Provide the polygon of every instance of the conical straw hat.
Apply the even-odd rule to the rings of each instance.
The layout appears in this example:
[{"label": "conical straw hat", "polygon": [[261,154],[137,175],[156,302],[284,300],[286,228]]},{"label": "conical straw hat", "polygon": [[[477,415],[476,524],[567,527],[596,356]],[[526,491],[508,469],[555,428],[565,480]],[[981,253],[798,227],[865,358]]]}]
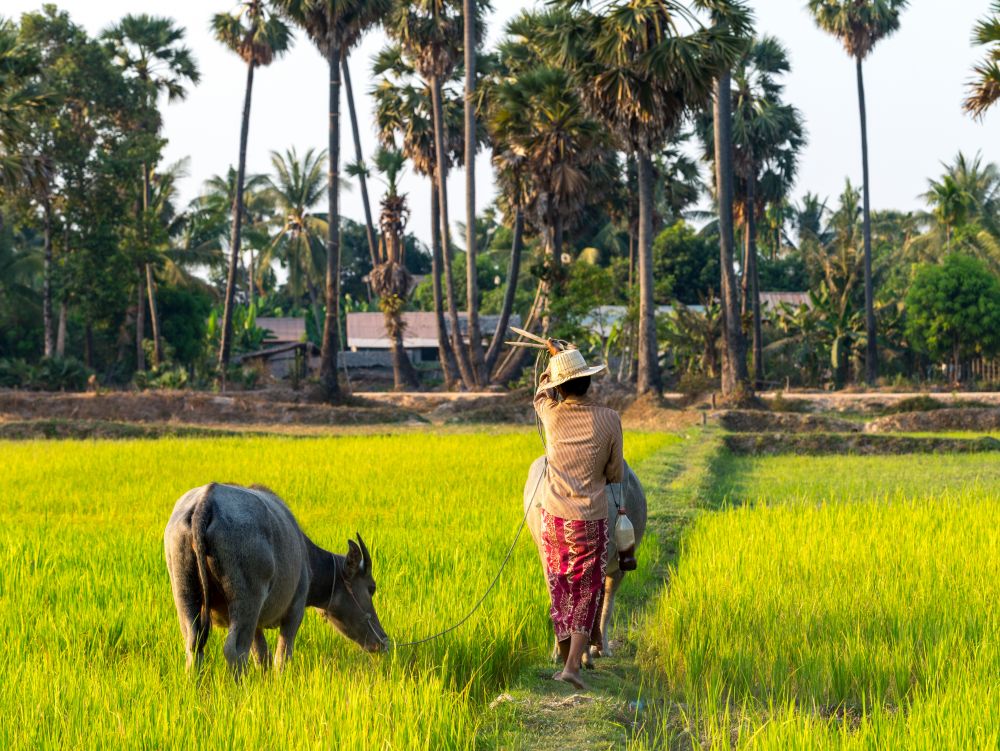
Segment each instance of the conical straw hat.
[{"label": "conical straw hat", "polygon": [[567,349],[551,357],[549,364],[550,379],[539,387],[539,391],[555,387],[565,382],[576,378],[595,375],[605,370],[605,365],[588,366],[582,354],[577,349]]}]

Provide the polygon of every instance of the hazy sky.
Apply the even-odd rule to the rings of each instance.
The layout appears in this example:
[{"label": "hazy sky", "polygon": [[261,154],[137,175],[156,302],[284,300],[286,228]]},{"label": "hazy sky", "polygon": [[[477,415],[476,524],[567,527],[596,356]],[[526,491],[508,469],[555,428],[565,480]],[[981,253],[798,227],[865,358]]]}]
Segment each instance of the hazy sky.
[{"label": "hazy sky", "polygon": [[[977,123],[962,112],[961,105],[971,66],[982,52],[970,46],[972,24],[987,11],[989,0],[913,0],[903,15],[900,31],[877,47],[865,66],[873,208],[921,209],[928,178],[940,174],[940,161],[950,161],[959,150],[1000,162],[998,112]],[[185,200],[196,197],[205,178],[222,173],[236,161],[245,72],[241,60],[213,40],[208,28],[211,14],[236,7],[227,0],[176,0],[170,4],[125,0],[61,0],[57,3],[94,34],[127,13],[169,14],[188,31],[187,41],[201,66],[202,80],[185,101],[164,106],[164,133],[167,138],[166,161],[190,157],[190,176],[180,186]],[[779,37],[789,49],[793,69],[786,79],[786,96],[805,116],[809,142],[803,155],[795,196],[811,191],[835,199],[847,179],[861,183],[860,142],[854,65],[836,40],[817,30],[802,0],[752,0],[758,31]],[[249,171],[268,171],[271,150],[326,146],[326,65],[310,43],[299,35],[289,55],[256,74],[248,154]],[[350,57],[365,155],[375,152],[370,98],[370,58],[386,43],[383,33],[371,33]],[[403,182],[412,208],[410,229],[426,241],[429,237],[429,189],[427,180],[408,174]],[[534,2],[526,0],[494,0],[495,11],[489,21],[489,40],[496,41],[506,20]],[[492,198],[492,175],[487,154],[477,160],[477,204],[486,206]],[[454,222],[464,218],[464,172],[450,178],[450,214]],[[342,194],[343,214],[355,219],[364,219],[358,190]],[[1,13],[14,16],[41,6],[38,1],[4,0]],[[345,128],[341,148],[344,159],[353,160],[353,144]],[[381,186],[375,181],[373,199],[376,205]]]}]

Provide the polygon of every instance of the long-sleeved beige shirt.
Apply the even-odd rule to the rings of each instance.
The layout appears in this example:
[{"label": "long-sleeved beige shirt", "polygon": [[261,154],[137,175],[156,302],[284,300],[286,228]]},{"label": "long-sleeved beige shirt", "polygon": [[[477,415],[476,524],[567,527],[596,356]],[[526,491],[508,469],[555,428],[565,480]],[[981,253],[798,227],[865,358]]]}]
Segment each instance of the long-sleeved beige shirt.
[{"label": "long-sleeved beige shirt", "polygon": [[[545,428],[548,464],[542,506],[547,513],[564,519],[591,520],[606,518],[608,514],[606,484],[622,482],[624,468],[621,421],[617,411],[596,403],[590,396],[568,398],[560,403],[555,397],[554,390],[544,390],[535,395],[534,407]],[[547,370],[542,377],[542,386],[549,376]]]}]

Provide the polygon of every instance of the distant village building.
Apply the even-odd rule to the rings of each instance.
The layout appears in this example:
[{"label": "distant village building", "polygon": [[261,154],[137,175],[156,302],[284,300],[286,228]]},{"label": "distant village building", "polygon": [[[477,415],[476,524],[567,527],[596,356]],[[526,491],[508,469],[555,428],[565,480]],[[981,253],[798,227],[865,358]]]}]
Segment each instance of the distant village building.
[{"label": "distant village building", "polygon": [[277,379],[286,378],[292,374],[294,368],[301,368],[300,376],[304,376],[318,367],[319,348],[306,339],[305,319],[288,317],[257,317],[256,322],[257,327],[269,332],[262,348],[256,351],[239,355],[234,360],[241,364],[257,364],[270,376]]},{"label": "distant village building", "polygon": [[[620,305],[603,305],[592,309],[588,315],[584,316],[581,322],[588,330],[604,339],[610,336],[615,325],[625,317],[627,310],[626,306]],[[788,305],[794,309],[804,305],[811,308],[811,302],[807,292],[760,292],[762,309],[776,309],[783,303]],[[656,309],[656,316],[673,313],[674,307],[670,305],[658,305]],[[689,310],[701,313],[705,311],[705,305],[688,305],[684,306]]]},{"label": "distant village building", "polygon": [[[391,342],[385,330],[385,320],[382,313],[347,313],[347,352],[342,353],[348,367],[391,367]],[[432,312],[409,311],[402,314],[404,326],[403,344],[412,362],[437,362],[439,358],[436,314]],[[485,343],[492,337],[499,323],[500,315],[479,315],[480,327]],[[468,342],[468,317],[466,313],[459,313],[459,324],[463,339]],[[520,316],[512,314],[508,325],[520,326]],[[451,336],[451,326],[449,318],[445,313],[446,332]]]}]

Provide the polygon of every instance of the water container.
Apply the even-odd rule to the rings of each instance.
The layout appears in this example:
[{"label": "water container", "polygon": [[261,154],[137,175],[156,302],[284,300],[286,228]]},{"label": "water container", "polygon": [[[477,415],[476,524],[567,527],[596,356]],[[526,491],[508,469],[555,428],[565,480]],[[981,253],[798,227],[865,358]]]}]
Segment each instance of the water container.
[{"label": "water container", "polygon": [[625,511],[622,507],[618,512],[615,530],[615,541],[618,552],[619,562],[619,570],[624,571],[632,571],[638,566],[634,553],[635,545],[635,535],[634,528]]}]

